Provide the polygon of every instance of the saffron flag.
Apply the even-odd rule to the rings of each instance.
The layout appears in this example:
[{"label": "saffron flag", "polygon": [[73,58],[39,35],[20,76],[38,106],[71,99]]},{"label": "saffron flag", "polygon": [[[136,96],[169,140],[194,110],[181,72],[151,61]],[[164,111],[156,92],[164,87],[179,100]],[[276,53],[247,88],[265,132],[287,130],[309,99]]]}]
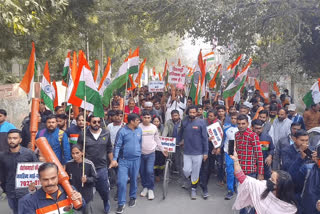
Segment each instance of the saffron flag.
[{"label": "saffron flag", "polygon": [[141,63],[139,67],[139,71],[137,76],[135,80],[136,84],[137,82],[139,86],[140,85],[141,79],[143,72],[144,67],[146,62],[146,57],[142,63]]},{"label": "saffron flag", "polygon": [[95,69],[94,76],[94,80],[97,86],[98,87],[101,81],[102,75],[100,69],[99,61],[97,60],[95,60]]},{"label": "saffron flag", "polygon": [[33,89],[34,77],[37,76],[37,68],[36,61],[35,46],[33,41],[32,43],[32,47],[31,54],[29,60],[28,66],[24,76],[19,86],[22,90],[24,90],[27,95],[28,99],[29,102],[32,98]]},{"label": "saffron flag", "polygon": [[55,79],[52,83],[52,85],[54,89],[55,93],[55,97],[54,95],[55,98],[53,103],[54,109],[57,105],[58,107],[58,90],[57,85]]}]

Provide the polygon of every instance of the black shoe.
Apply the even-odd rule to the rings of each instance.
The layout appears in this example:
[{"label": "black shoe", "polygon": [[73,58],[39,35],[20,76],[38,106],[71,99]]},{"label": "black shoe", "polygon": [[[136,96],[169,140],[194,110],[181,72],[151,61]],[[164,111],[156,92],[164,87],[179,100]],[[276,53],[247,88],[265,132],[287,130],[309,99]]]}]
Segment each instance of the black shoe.
[{"label": "black shoe", "polygon": [[234,196],[234,195],[232,191],[228,191],[227,195],[225,196],[225,200],[231,200]]},{"label": "black shoe", "polygon": [[118,205],[118,207],[116,211],[117,214],[122,214],[124,210],[125,205]]},{"label": "black shoe", "polygon": [[129,205],[129,207],[134,207],[136,204],[136,199],[134,198],[130,198]]}]

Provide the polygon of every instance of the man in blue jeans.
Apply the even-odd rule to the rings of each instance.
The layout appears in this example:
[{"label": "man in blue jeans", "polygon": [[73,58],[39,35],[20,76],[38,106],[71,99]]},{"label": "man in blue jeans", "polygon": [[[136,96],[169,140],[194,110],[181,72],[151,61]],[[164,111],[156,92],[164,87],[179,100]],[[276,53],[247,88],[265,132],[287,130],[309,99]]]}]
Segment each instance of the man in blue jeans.
[{"label": "man in blue jeans", "polygon": [[116,213],[123,213],[126,201],[126,189],[127,185],[128,177],[130,177],[130,190],[129,195],[130,199],[129,203],[129,207],[134,207],[136,203],[137,183],[137,178],[139,171],[141,154],[142,136],[142,130],[138,126],[140,122],[139,116],[133,113],[128,115],[128,124],[120,129],[118,132],[115,143],[113,159],[110,164],[109,168],[118,167],[118,207]]},{"label": "man in blue jeans", "polygon": [[[101,199],[103,200],[104,206],[104,212],[108,214],[110,210],[109,193],[110,186],[109,184],[107,164],[107,155],[110,161],[111,161],[113,157],[112,150],[112,146],[110,136],[110,131],[101,128],[101,118],[93,116],[89,117],[88,121],[90,125],[86,130],[85,157],[94,163],[97,173],[97,179],[95,185],[96,189],[100,195]],[[84,140],[83,133],[78,137],[78,144],[83,148],[83,138]]]},{"label": "man in blue jeans", "polygon": [[149,111],[145,110],[142,112],[143,122],[139,126],[142,130],[142,150],[140,170],[141,183],[143,187],[143,189],[140,195],[142,197],[148,196],[149,201],[154,199],[154,191],[153,193],[154,185],[154,171],[155,155],[155,151],[157,147],[166,157],[168,154],[164,149],[159,138],[158,128],[153,124],[151,122],[151,115]]},{"label": "man in blue jeans", "polygon": [[237,115],[239,115],[235,112],[230,115],[231,120],[231,124],[225,124],[224,127],[224,137],[225,135],[224,141],[224,145],[225,159],[226,169],[227,187],[228,191],[226,197],[225,195],[225,200],[230,200],[233,198],[234,194],[234,186],[235,182],[234,171],[234,163],[232,159],[230,157],[228,153],[228,148],[230,139],[231,140],[235,140],[235,134],[238,130],[237,125]]}]

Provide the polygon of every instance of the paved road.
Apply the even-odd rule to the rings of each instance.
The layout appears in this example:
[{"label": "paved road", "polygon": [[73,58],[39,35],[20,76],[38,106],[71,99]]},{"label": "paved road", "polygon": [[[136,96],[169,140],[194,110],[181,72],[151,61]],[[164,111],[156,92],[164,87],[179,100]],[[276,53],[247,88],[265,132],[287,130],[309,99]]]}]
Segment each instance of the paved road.
[{"label": "paved road", "polygon": [[[172,181],[169,185],[169,190],[167,198],[164,200],[162,200],[162,191],[160,183],[156,184],[155,193],[156,198],[152,201],[149,201],[145,198],[138,196],[137,203],[134,208],[130,208],[126,206],[124,214],[194,214],[206,214],[210,213],[217,214],[231,214],[238,213],[231,210],[234,199],[230,201],[224,200],[224,195],[226,191],[225,187],[223,188],[216,185],[216,176],[210,179],[209,187],[209,191],[210,197],[206,200],[202,200],[200,188],[198,191],[198,196],[197,200],[191,200],[188,192],[180,187],[176,181]],[[102,201],[101,202],[100,197],[97,193],[95,196],[94,209],[96,214],[102,214],[103,210]],[[7,203],[7,201],[0,201],[0,213],[5,214],[10,213]],[[111,204],[112,208],[110,213],[115,213],[117,205],[115,201],[111,198]],[[113,196],[114,191],[113,189],[111,195]],[[141,186],[138,191],[141,192]]]}]

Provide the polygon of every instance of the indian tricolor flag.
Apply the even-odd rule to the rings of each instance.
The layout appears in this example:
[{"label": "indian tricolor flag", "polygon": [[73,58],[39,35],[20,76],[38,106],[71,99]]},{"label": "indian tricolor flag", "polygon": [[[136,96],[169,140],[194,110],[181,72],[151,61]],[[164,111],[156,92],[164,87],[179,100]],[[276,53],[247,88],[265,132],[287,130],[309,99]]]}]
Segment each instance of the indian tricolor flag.
[{"label": "indian tricolor flag", "polygon": [[211,52],[203,56],[203,60],[206,60],[207,62],[215,60],[214,59],[214,52]]},{"label": "indian tricolor flag", "polygon": [[[104,111],[100,96],[93,78],[91,70],[86,60],[83,52],[79,52],[79,65],[77,75],[74,83],[74,87],[70,98],[69,101],[72,104],[83,108],[92,112],[94,116],[100,117],[104,117]],[[73,98],[76,97],[80,98],[80,102],[76,99]]]},{"label": "indian tricolor flag", "polygon": [[320,86],[320,77],[317,82],[313,84],[308,93],[303,97],[303,101],[308,109],[309,107],[310,109],[311,105],[312,105],[320,103],[320,94],[319,90]]},{"label": "indian tricolor flag", "polygon": [[66,87],[68,87],[68,83],[67,85],[68,79],[68,75],[70,70],[71,58],[71,52],[69,51],[66,58],[64,65],[62,76],[62,85]]},{"label": "indian tricolor flag", "polygon": [[104,73],[98,87],[98,89],[100,96],[103,96],[103,94],[105,90],[109,85],[111,82],[111,72],[112,74],[111,65],[111,60],[109,56],[108,59],[107,65],[105,69]]},{"label": "indian tricolor flag", "polygon": [[69,141],[69,143],[76,144],[77,144],[78,139],[79,135],[80,134],[70,134]]},{"label": "indian tricolor flag", "polygon": [[47,60],[44,69],[42,81],[41,86],[41,99],[43,99],[44,104],[52,111],[54,111],[54,107],[55,93],[54,87],[51,84],[49,70],[48,63]]},{"label": "indian tricolor flag", "polygon": [[223,94],[223,98],[225,99],[229,97],[232,97],[241,89],[245,82],[247,77],[247,73],[249,68],[252,63],[252,59],[250,58],[249,62],[242,71],[234,80],[234,81],[230,83],[228,87],[224,90]]},{"label": "indian tricolor flag", "polygon": [[19,86],[22,90],[24,90],[27,95],[29,102],[32,98],[33,90],[34,77],[37,76],[37,68],[36,61],[35,46],[33,41],[32,44],[32,49],[31,54],[29,60],[28,66],[24,76]]},{"label": "indian tricolor flag", "polygon": [[107,106],[110,104],[110,101],[112,97],[113,92],[122,87],[128,80],[128,78],[129,74],[133,74],[138,73],[139,67],[139,46],[133,53],[129,55],[129,56],[125,61],[120,67],[116,75],[111,83],[104,91],[102,100],[104,105]]}]

